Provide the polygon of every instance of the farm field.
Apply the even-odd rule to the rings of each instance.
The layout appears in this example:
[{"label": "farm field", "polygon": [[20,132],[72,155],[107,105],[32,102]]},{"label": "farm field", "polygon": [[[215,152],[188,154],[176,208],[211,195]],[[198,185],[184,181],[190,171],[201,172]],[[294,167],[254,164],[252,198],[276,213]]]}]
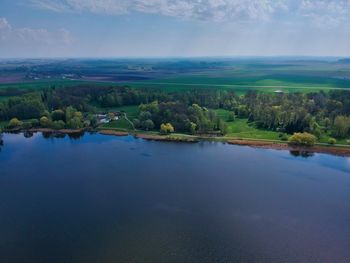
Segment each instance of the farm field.
[{"label": "farm field", "polygon": [[[171,92],[197,88],[226,89],[235,90],[239,95],[249,90],[257,90],[263,92],[273,92],[278,89],[287,92],[309,92],[313,91],[350,88],[350,63],[345,63],[336,59],[323,59],[305,58],[301,59],[281,58],[260,59],[256,58],[239,59],[231,58],[222,59],[199,58],[195,59],[156,59],[74,60],[43,61],[41,60],[28,63],[24,60],[21,67],[10,62],[2,64],[0,68],[0,91],[4,89],[39,89],[51,87],[71,87],[79,85],[118,86],[126,85],[137,88],[153,88],[165,90]],[[13,76],[14,82],[7,82],[6,74]],[[22,82],[17,80],[22,78]]]}]

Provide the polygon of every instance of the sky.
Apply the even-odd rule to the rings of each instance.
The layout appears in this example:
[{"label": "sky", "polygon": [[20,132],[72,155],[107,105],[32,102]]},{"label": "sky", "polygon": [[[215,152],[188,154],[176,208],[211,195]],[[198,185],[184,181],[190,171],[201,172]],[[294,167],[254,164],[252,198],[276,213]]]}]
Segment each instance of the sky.
[{"label": "sky", "polygon": [[350,56],[350,0],[0,0],[0,58],[39,57],[168,57],[259,56],[330,56],[345,57]]}]

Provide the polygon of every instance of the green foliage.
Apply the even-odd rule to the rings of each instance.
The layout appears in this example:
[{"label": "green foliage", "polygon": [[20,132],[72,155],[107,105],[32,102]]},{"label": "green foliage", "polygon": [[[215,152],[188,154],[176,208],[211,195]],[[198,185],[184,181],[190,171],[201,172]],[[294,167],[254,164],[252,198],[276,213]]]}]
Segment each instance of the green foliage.
[{"label": "green foliage", "polygon": [[150,119],[146,119],[148,120],[143,121],[141,125],[142,128],[147,131],[151,130],[155,127],[154,122]]},{"label": "green foliage", "polygon": [[307,146],[313,146],[316,142],[316,137],[309,133],[306,132],[302,133],[295,133],[290,137],[288,141],[290,145]]},{"label": "green foliage", "polygon": [[98,122],[97,118],[95,114],[89,114],[87,120],[88,118],[89,123],[90,121],[89,126],[93,127],[97,126]]},{"label": "green foliage", "polygon": [[344,116],[337,116],[334,121],[334,126],[333,135],[338,138],[343,138],[347,136],[350,130],[350,117]]},{"label": "green foliage", "polygon": [[74,107],[70,106],[68,106],[65,111],[65,118],[66,122],[68,122],[73,118],[74,118],[76,111],[76,109]]},{"label": "green foliage", "polygon": [[230,112],[228,117],[228,121],[231,122],[235,121],[236,117],[235,113],[234,112]]},{"label": "green foliage", "polygon": [[161,124],[160,129],[160,133],[165,134],[173,133],[174,132],[174,128],[171,123],[167,123],[165,124]]},{"label": "green foliage", "polygon": [[218,119],[218,125],[217,127],[220,131],[222,135],[226,135],[228,131],[228,125],[223,120],[219,119]]},{"label": "green foliage", "polygon": [[16,118],[13,118],[9,121],[8,126],[10,128],[17,128],[22,126],[23,122]]},{"label": "green foliage", "polygon": [[334,138],[329,138],[328,140],[328,144],[333,145],[337,143],[337,140]]},{"label": "green foliage", "polygon": [[134,120],[133,118],[133,123],[135,128],[140,128],[141,127],[141,123],[139,119],[135,118]]},{"label": "green foliage", "polygon": [[65,123],[61,120],[57,121],[53,121],[51,125],[52,128],[56,130],[64,129],[65,127]]},{"label": "green foliage", "polygon": [[193,122],[190,122],[190,133],[194,135],[196,132],[197,128],[197,124]]},{"label": "green foliage", "polygon": [[52,121],[57,121],[61,120],[64,121],[65,119],[65,115],[64,111],[59,109],[60,110],[54,110],[51,114]]},{"label": "green foliage", "polygon": [[31,122],[32,127],[39,127],[40,125],[40,121],[37,119],[32,119]]},{"label": "green foliage", "polygon": [[284,133],[280,133],[279,135],[279,139],[283,141],[288,141],[288,135]]},{"label": "green foliage", "polygon": [[45,116],[44,116],[40,118],[40,125],[43,127],[48,127],[50,123],[49,119]]},{"label": "green foliage", "polygon": [[67,123],[67,127],[71,129],[82,129],[84,126],[80,118],[76,117],[74,117]]},{"label": "green foliage", "polygon": [[29,121],[25,121],[27,122],[23,122],[22,127],[23,129],[27,130],[32,128],[33,127],[31,122]]}]

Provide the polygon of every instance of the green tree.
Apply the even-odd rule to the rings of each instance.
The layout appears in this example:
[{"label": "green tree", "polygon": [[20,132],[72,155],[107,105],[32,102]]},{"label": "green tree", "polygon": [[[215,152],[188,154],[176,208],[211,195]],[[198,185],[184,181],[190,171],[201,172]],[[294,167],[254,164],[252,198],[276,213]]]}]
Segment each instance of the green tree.
[{"label": "green tree", "polygon": [[140,128],[141,124],[140,120],[136,118],[134,120],[133,118],[133,123],[135,128]]},{"label": "green tree", "polygon": [[227,123],[220,119],[218,119],[218,128],[220,131],[222,135],[226,135],[228,131],[228,127]]},{"label": "green tree", "polygon": [[67,123],[73,118],[76,112],[76,109],[74,107],[70,106],[66,108],[65,115],[65,119]]},{"label": "green tree", "polygon": [[333,125],[334,130],[333,133],[335,137],[342,138],[346,137],[350,129],[350,117],[342,116],[337,116],[334,121],[334,127]]},{"label": "green tree", "polygon": [[197,127],[196,123],[192,122],[190,122],[190,131],[193,136],[196,132]]},{"label": "green tree", "polygon": [[44,116],[40,118],[40,125],[43,127],[48,127],[49,125],[49,119],[45,116]]},{"label": "green tree", "polygon": [[53,111],[51,115],[52,119],[52,121],[57,121],[61,120],[64,121],[65,119],[65,113],[61,110],[60,109],[58,110]]},{"label": "green tree", "polygon": [[316,142],[316,137],[309,133],[306,132],[302,133],[295,133],[289,138],[288,143],[292,145],[309,146],[313,146]]},{"label": "green tree", "polygon": [[174,132],[174,128],[171,123],[167,123],[165,124],[161,124],[160,129],[160,133],[165,134],[173,133]]},{"label": "green tree", "polygon": [[234,112],[230,112],[228,116],[228,121],[231,122],[235,121],[236,117],[235,113]]},{"label": "green tree", "polygon": [[67,124],[68,128],[73,129],[79,129],[83,128],[83,124],[79,118],[77,117],[73,117]]},{"label": "green tree", "polygon": [[328,140],[328,144],[332,145],[336,144],[337,140],[334,138],[329,138]]},{"label": "green tree", "polygon": [[61,120],[57,121],[52,122],[52,125],[51,125],[53,129],[57,130],[64,129],[65,127],[65,123]]},{"label": "green tree", "polygon": [[11,128],[17,128],[22,126],[23,122],[21,121],[17,118],[12,118],[9,122],[8,127]]},{"label": "green tree", "polygon": [[111,121],[115,119],[115,114],[113,112],[109,112],[108,115],[108,119]]},{"label": "green tree", "polygon": [[331,127],[331,120],[329,118],[325,118],[324,120],[324,124],[325,132],[329,132],[328,131]]},{"label": "green tree", "polygon": [[98,123],[98,122],[97,118],[95,114],[89,114],[88,117],[89,123],[90,121],[90,126],[95,127]]},{"label": "green tree", "polygon": [[146,120],[145,120],[142,125],[143,129],[147,130],[148,131],[153,129],[154,127],[154,122],[150,119]]}]

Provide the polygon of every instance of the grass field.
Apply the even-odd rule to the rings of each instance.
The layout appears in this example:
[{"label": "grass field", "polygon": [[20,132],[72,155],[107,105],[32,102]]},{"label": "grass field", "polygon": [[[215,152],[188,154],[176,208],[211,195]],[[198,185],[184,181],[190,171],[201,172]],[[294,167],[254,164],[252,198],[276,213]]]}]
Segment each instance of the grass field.
[{"label": "grass field", "polygon": [[[113,112],[117,111],[120,112],[124,112],[129,120],[132,121],[133,119],[138,117],[139,112],[139,108],[135,105],[136,106],[125,106],[121,107],[105,108],[100,108],[98,109],[102,112]],[[119,119],[119,120],[108,123],[100,126],[100,128],[111,129],[132,130],[133,130],[133,127],[129,121],[124,118],[126,117],[123,117]]]},{"label": "grass field", "polygon": [[223,119],[227,123],[228,127],[228,133],[226,134],[226,138],[227,137],[246,138],[257,139],[280,140],[279,135],[280,133],[272,131],[262,130],[258,129],[254,127],[254,124],[249,124],[246,119],[240,119],[236,118],[236,120],[231,122],[228,121],[229,115],[229,111],[221,109],[217,109],[219,110],[215,110],[218,116]]},{"label": "grass field", "polygon": [[123,117],[116,121],[113,121],[109,123],[101,125],[100,128],[111,129],[129,130],[133,130],[133,128],[131,124]]}]

